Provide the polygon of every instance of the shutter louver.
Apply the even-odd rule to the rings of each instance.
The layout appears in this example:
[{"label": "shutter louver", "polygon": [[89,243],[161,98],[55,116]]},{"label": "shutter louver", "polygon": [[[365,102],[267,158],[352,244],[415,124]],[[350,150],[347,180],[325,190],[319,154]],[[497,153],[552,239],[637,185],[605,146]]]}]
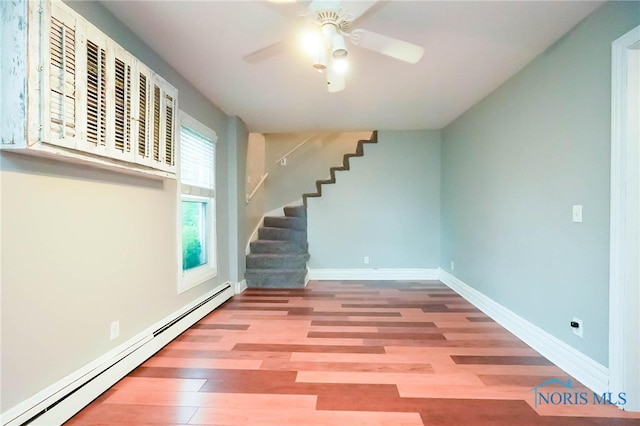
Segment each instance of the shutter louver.
[{"label": "shutter louver", "polygon": [[160,102],[161,104],[160,88],[156,85],[154,85],[153,102],[153,160],[159,163],[160,159],[160,129],[161,109]]},{"label": "shutter louver", "polygon": [[[29,70],[26,80],[29,97],[26,115],[26,137],[21,148],[11,145],[11,149],[28,149],[32,152],[80,163],[94,164],[111,169],[176,179],[178,133],[178,90],[61,0],[29,0],[27,4],[27,63]],[[11,6],[8,10],[17,10],[18,6]]]},{"label": "shutter louver", "polygon": [[87,41],[87,141],[97,146],[106,146],[106,52],[91,41]]},{"label": "shutter louver", "polygon": [[50,49],[50,74],[49,78],[50,88],[50,115],[49,119],[50,125],[50,131],[60,139],[69,138],[74,138],[76,134],[76,93],[75,30],[69,26],[52,16],[51,20],[49,45]]},{"label": "shutter louver", "polygon": [[174,114],[174,100],[170,95],[166,95],[166,100],[165,123],[166,124],[165,131],[165,163],[169,165],[174,165],[174,124],[173,120]]},{"label": "shutter louver", "polygon": [[147,141],[147,95],[148,89],[147,76],[141,72],[139,75],[139,102],[138,109],[139,107],[138,116],[138,154],[144,157],[148,156]]},{"label": "shutter louver", "polygon": [[123,153],[130,152],[131,148],[131,124],[130,120],[131,116],[131,66],[116,58],[115,61],[115,149]]}]

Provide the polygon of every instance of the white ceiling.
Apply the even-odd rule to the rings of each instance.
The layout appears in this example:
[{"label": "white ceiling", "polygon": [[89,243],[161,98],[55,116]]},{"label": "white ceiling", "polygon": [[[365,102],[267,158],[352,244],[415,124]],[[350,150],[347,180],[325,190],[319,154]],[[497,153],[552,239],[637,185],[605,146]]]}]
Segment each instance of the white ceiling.
[{"label": "white ceiling", "polygon": [[280,3],[264,1],[102,1],[105,6],[210,100],[228,114],[240,117],[251,132],[335,131],[385,129],[441,129],[496,88],[603,3],[594,1],[381,1],[361,17],[354,26],[405,40],[423,46],[426,53],[418,64],[412,65],[348,44],[350,67],[344,92],[327,93],[324,78],[311,67],[311,61],[292,47],[253,65],[245,62],[243,56],[280,40],[293,40],[303,18],[298,18],[310,2]]}]

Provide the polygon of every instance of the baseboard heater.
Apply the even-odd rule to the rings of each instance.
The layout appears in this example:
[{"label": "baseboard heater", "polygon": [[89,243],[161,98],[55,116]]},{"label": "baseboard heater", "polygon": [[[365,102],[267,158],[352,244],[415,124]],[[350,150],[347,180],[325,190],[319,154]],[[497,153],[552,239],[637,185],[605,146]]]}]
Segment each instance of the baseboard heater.
[{"label": "baseboard heater", "polygon": [[[25,410],[11,419],[3,419],[3,425],[17,425],[60,424],[67,420],[123,377],[161,349],[202,318],[233,296],[234,293],[231,284],[227,283],[214,291],[214,294],[209,295],[172,319],[160,326],[153,327],[154,331],[133,339],[101,365],[88,372],[50,396],[55,400],[45,402],[47,398]],[[33,414],[29,412],[33,410],[39,410]],[[44,403],[44,407],[36,408]]]},{"label": "baseboard heater", "polygon": [[223,289],[212,295],[201,302],[165,325],[153,332],[153,336],[154,338],[164,332],[189,315],[204,305],[208,303],[231,288],[231,287],[228,283]]}]

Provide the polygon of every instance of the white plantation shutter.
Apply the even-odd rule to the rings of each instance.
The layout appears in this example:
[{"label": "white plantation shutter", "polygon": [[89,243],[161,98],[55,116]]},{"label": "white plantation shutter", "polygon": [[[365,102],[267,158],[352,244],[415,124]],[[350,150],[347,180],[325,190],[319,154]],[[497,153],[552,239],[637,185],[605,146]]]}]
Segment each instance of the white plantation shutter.
[{"label": "white plantation shutter", "polygon": [[65,19],[64,15],[59,18],[53,13],[62,14],[54,9],[50,21],[49,42],[49,117],[48,115],[50,137],[55,140],[74,139],[76,135],[77,114],[76,71],[76,37],[75,20]]},{"label": "white plantation shutter", "polygon": [[176,178],[179,125],[178,112],[178,90],[116,43],[100,30],[59,0],[28,1],[29,36],[28,63],[39,71],[29,74],[28,136],[24,147],[56,156],[64,160],[80,161],[120,170],[125,169],[157,176]]},{"label": "white plantation shutter", "polygon": [[153,157],[152,157],[155,162],[160,162],[161,135],[160,134],[161,128],[161,124],[160,120],[161,116],[161,92],[160,87],[156,84],[154,84],[153,89],[153,102],[152,107],[153,117],[152,140],[152,147]]},{"label": "white plantation shutter", "polygon": [[87,90],[87,102],[86,106],[87,110],[87,142],[95,146],[106,146],[107,136],[107,91],[106,78],[107,72],[106,53],[106,49],[93,41],[87,39],[87,72],[86,76]]},{"label": "white plantation shutter", "polygon": [[177,104],[178,91],[159,76],[151,72],[143,65],[138,62],[134,70],[135,84],[133,96],[133,112],[135,124],[132,128],[132,135],[136,142],[135,155],[135,161],[143,165],[169,171],[175,171],[176,163]]},{"label": "white plantation shutter", "polygon": [[138,115],[137,120],[137,155],[143,158],[147,158],[149,156],[148,131],[147,127],[149,102],[149,73],[145,71],[140,71],[138,74],[138,91],[137,95],[138,99],[137,112]]},{"label": "white plantation shutter", "polygon": [[114,104],[115,114],[115,142],[114,149],[122,153],[130,153],[132,148],[131,132],[132,96],[132,77],[131,66],[120,59],[115,57],[115,100]]},{"label": "white plantation shutter", "polygon": [[164,143],[164,163],[171,166],[175,165],[175,150],[174,119],[176,114],[175,103],[175,97],[165,93],[164,96],[164,120],[165,124]]},{"label": "white plantation shutter", "polygon": [[181,175],[182,193],[210,197],[214,197],[215,183],[214,167],[215,161],[215,144],[213,140],[187,127],[182,126],[180,136],[180,167]]}]

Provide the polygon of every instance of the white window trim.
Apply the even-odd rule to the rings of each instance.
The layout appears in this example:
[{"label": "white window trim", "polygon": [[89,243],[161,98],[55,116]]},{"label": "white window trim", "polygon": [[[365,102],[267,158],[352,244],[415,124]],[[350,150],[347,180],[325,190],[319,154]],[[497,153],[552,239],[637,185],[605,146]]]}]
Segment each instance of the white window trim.
[{"label": "white window trim", "polygon": [[[182,126],[189,128],[212,140],[214,144],[214,161],[216,161],[215,150],[215,145],[217,141],[217,134],[211,129],[181,110],[177,134],[178,143],[176,160],[177,178],[176,192],[177,220],[176,226],[177,236],[177,263],[178,267],[177,290],[178,294],[186,291],[216,277],[218,260],[217,238],[216,203],[215,197],[206,197],[194,195],[182,194],[180,162],[181,158],[180,148],[181,144],[180,137]],[[208,202],[206,221],[210,224],[208,239],[209,237],[208,263],[184,272],[182,268],[182,200],[189,201]],[[214,186],[217,184],[214,177]]]}]

